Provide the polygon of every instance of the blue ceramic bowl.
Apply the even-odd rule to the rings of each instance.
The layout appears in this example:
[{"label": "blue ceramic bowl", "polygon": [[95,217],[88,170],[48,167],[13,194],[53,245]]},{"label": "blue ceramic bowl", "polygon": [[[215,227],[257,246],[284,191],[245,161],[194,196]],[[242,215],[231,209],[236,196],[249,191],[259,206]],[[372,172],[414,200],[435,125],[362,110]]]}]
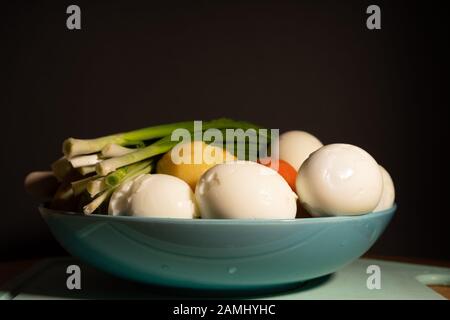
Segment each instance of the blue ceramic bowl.
[{"label": "blue ceramic bowl", "polygon": [[396,208],[360,216],[310,218],[286,220],[243,220],[146,218],[119,216],[92,215],[88,216],[54,210],[41,206],[40,211],[55,237],[71,254],[96,267],[121,277],[150,284],[188,288],[214,290],[250,290],[286,288],[304,281],[332,273],[358,258],[368,250],[379,237],[393,216]]}]

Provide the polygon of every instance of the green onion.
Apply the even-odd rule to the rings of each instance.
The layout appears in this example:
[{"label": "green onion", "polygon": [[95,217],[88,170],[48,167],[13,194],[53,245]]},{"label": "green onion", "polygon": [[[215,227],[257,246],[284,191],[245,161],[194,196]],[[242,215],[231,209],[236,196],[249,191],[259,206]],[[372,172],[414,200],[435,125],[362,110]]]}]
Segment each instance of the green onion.
[{"label": "green onion", "polygon": [[117,144],[112,143],[107,145],[101,150],[102,157],[107,158],[109,158],[121,156],[132,152],[136,150],[135,149],[129,148],[124,147]]},{"label": "green onion", "polygon": [[101,162],[97,165],[96,170],[99,175],[104,176],[109,174],[119,168],[138,162],[169,151],[171,149],[179,142],[175,141],[168,141],[167,137],[162,139],[147,147],[139,149],[131,153],[118,157],[105,160]]},{"label": "green onion", "polygon": [[82,193],[86,188],[88,183],[91,181],[96,179],[100,177],[96,175],[72,182],[71,183],[74,195],[78,195]]},{"label": "green onion", "polygon": [[83,212],[86,214],[90,214],[96,210],[105,200],[109,198],[112,193],[113,193],[115,188],[111,188],[104,191],[91,202],[85,206],[83,208]]},{"label": "green onion", "polygon": [[105,182],[105,178],[103,177],[96,179],[87,183],[86,189],[92,198],[94,197],[101,192],[107,189],[108,187]]},{"label": "green onion", "polygon": [[51,164],[51,167],[54,174],[58,180],[58,181],[62,181],[72,172],[73,168],[70,162],[64,157],[62,157]]},{"label": "green onion", "polygon": [[77,169],[77,170],[80,174],[84,176],[90,174],[90,173],[94,173],[95,171],[96,166],[94,165],[90,165],[92,166],[86,166],[78,168]]},{"label": "green onion", "polygon": [[107,186],[112,187],[116,186],[117,185],[122,182],[122,180],[128,175],[126,174],[131,174],[137,171],[139,171],[148,166],[152,164],[153,160],[146,160],[148,161],[143,161],[127,166],[121,168],[109,174],[105,177],[105,182]]},{"label": "green onion", "polygon": [[78,168],[86,166],[91,166],[96,164],[100,162],[101,160],[98,155],[99,154],[93,154],[91,155],[87,155],[79,156],[71,158],[68,160],[71,164],[73,168]]},{"label": "green onion", "polygon": [[[80,139],[70,138],[64,141],[63,146],[63,152],[66,157],[69,158],[79,155],[91,154],[101,151],[107,144],[117,144],[123,146],[133,144],[137,141],[142,141],[160,138],[170,135],[174,130],[183,128],[194,132],[194,121],[187,121],[185,122],[181,122],[156,126],[149,127],[128,132],[116,134],[94,139]],[[240,128],[244,129],[253,128],[259,128],[259,126],[246,122],[233,120],[224,118],[213,120],[202,123],[202,130],[206,130],[210,128],[215,128],[219,129],[226,128]]]},{"label": "green onion", "polygon": [[[91,202],[85,206],[83,208],[83,212],[86,214],[90,214],[96,210],[104,201],[108,199],[120,184],[114,187],[111,187],[105,190]],[[150,173],[151,169],[151,165],[147,165],[147,166],[139,170],[136,170],[132,172],[127,173],[127,175],[123,178],[122,183],[123,183],[132,179],[142,174]]]}]

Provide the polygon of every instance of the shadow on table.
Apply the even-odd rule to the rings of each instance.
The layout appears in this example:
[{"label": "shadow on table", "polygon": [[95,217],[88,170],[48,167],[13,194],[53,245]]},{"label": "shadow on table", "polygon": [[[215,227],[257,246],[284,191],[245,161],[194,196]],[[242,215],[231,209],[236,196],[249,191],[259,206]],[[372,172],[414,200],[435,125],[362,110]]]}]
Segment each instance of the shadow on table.
[{"label": "shadow on table", "polygon": [[198,299],[202,300],[217,299],[258,299],[275,298],[286,295],[310,290],[322,286],[334,276],[329,275],[292,285],[283,288],[267,290],[211,290],[186,289],[148,285],[122,279],[106,273],[89,266],[81,264],[81,290],[68,290],[66,284],[67,279],[66,268],[70,264],[66,261],[62,260],[42,266],[33,272],[20,283],[11,289],[11,296],[17,299],[181,299]]}]

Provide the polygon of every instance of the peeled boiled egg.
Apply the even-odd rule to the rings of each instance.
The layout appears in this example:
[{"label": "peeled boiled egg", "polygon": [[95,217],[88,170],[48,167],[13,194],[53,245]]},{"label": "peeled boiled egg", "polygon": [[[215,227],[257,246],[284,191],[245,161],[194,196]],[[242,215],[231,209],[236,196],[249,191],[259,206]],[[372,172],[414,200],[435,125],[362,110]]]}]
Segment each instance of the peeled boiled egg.
[{"label": "peeled boiled egg", "polygon": [[287,162],[294,167],[295,170],[298,171],[302,164],[308,157],[312,153],[324,145],[314,136],[306,132],[302,131],[289,131],[280,135],[279,140],[279,158]]},{"label": "peeled boiled egg", "polygon": [[378,203],[376,207],[373,211],[380,211],[388,209],[392,207],[394,203],[395,197],[395,189],[393,181],[391,177],[384,167],[380,166],[382,165],[379,166],[381,171],[383,183],[383,189],[381,198]]},{"label": "peeled boiled egg", "polygon": [[311,154],[301,167],[296,182],[296,189],[301,202],[312,215],[356,215],[368,213],[374,210],[381,198],[383,187],[383,178],[378,164],[371,155],[359,147],[348,144],[331,144],[323,147]]},{"label": "peeled boiled egg", "polygon": [[195,203],[195,198],[191,189],[187,183],[176,177],[163,174],[144,174],[133,180],[124,183],[115,191],[111,197],[108,210],[110,215],[119,215],[121,214],[134,216],[145,217],[180,218],[194,218],[199,216],[198,209]]},{"label": "peeled boiled egg", "polygon": [[288,184],[279,173],[270,168],[255,162],[247,161],[233,161],[217,165],[207,171],[200,179],[196,188],[195,194],[202,218],[260,219],[291,219],[295,218],[296,212],[296,201],[297,197]]}]

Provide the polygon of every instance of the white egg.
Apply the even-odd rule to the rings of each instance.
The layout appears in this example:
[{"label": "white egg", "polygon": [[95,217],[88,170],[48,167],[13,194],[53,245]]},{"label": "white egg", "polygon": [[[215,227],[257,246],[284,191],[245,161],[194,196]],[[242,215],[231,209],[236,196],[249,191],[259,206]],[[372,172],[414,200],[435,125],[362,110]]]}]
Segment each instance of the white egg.
[{"label": "white egg", "polygon": [[113,194],[110,200],[109,207],[109,214],[114,215],[124,214],[133,216],[148,217],[179,218],[194,218],[199,216],[198,209],[195,203],[195,198],[191,189],[187,183],[176,177],[163,174],[145,174],[131,181],[122,184]]},{"label": "white egg", "polygon": [[372,211],[380,211],[388,209],[392,207],[394,203],[395,197],[395,189],[393,181],[391,177],[387,171],[380,165],[380,169],[382,174],[383,184],[383,189],[381,198],[375,209]]},{"label": "white egg", "polygon": [[302,164],[308,157],[312,153],[324,145],[314,136],[306,132],[302,131],[289,131],[280,135],[279,142],[279,158],[286,161],[294,167],[294,169],[298,171]]},{"label": "white egg", "polygon": [[377,163],[371,155],[359,147],[347,144],[331,144],[323,147],[311,154],[301,167],[296,182],[296,190],[302,203],[312,215],[318,216],[323,215],[356,215],[368,213],[374,210],[381,197],[383,185],[381,172]]},{"label": "white egg", "polygon": [[297,196],[291,189],[286,181],[274,170],[258,163],[247,161],[233,161],[222,164],[216,165],[203,174],[196,188],[195,194],[202,218],[258,219],[291,219],[295,218],[296,212],[296,202]]}]

